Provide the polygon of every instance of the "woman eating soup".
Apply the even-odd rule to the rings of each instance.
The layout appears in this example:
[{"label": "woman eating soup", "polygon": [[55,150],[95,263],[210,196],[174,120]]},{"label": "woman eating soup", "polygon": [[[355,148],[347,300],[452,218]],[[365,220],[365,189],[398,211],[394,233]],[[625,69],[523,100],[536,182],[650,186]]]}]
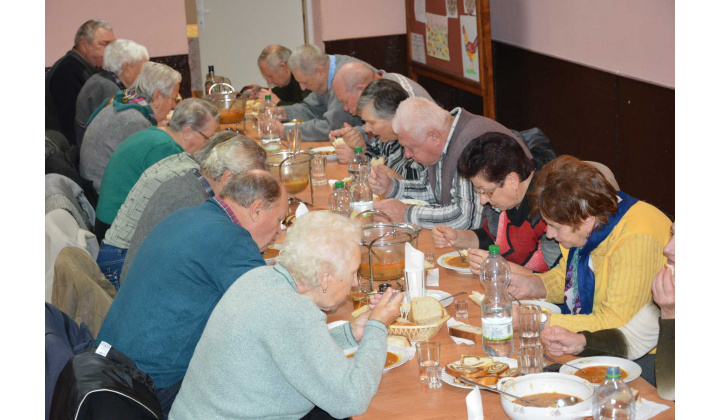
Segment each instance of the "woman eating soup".
[{"label": "woman eating soup", "polygon": [[[560,254],[557,242],[545,238],[546,222],[538,215],[531,215],[530,206],[526,194],[532,186],[535,173],[542,168],[543,163],[536,159],[530,159],[515,139],[503,133],[489,132],[471,141],[463,151],[458,162],[458,174],[470,180],[484,207],[482,227],[475,230],[456,230],[446,226],[437,226],[433,228],[432,238],[436,248],[453,247],[457,249],[469,249],[469,260],[470,270],[477,275],[479,263],[489,254],[486,250],[490,244],[499,244],[501,256],[512,264],[513,271],[528,274],[535,272],[545,272],[557,264]],[[501,211],[499,216],[489,205]]]},{"label": "woman eating soup", "polygon": [[[170,413],[170,419],[229,418],[241,419],[272,418],[302,418],[307,415],[343,418],[364,413],[377,391],[387,356],[387,326],[399,316],[403,295],[389,289],[381,297],[374,295],[369,311],[350,322],[328,331],[326,313],[345,303],[351,287],[356,282],[360,258],[360,226],[346,218],[326,211],[316,211],[299,217],[288,231],[277,265],[257,268],[240,277],[227,291],[214,310],[195,350],[182,386]],[[343,349],[358,346],[353,358],[346,358]]]},{"label": "woman eating soup", "polygon": [[653,276],[665,263],[661,248],[669,241],[671,221],[660,211],[651,205],[614,189],[595,167],[570,156],[561,156],[547,164],[537,175],[529,197],[531,208],[540,214],[547,224],[547,237],[556,240],[560,245],[562,256],[559,265],[544,274],[526,275],[514,273],[507,291],[517,297],[544,298],[561,306],[562,314],[551,315],[546,325],[558,325],[573,331],[616,328],[625,324],[645,305],[651,301],[650,287]]}]

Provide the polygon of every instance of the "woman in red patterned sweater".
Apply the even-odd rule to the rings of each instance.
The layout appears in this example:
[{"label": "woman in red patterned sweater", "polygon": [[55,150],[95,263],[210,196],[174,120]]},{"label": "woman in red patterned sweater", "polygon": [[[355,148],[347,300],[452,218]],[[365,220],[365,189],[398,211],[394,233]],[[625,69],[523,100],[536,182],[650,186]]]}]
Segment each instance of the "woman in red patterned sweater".
[{"label": "woman in red patterned sweater", "polygon": [[435,247],[442,248],[450,246],[461,249],[469,249],[470,270],[477,274],[477,266],[488,254],[486,250],[488,246],[495,243],[500,246],[500,254],[511,263],[513,272],[528,274],[535,272],[545,272],[556,265],[560,256],[559,246],[555,241],[545,238],[546,223],[539,214],[531,218],[529,205],[526,194],[531,187],[534,174],[543,166],[538,160],[528,158],[522,149],[514,139],[503,133],[489,132],[471,141],[461,154],[458,164],[458,175],[470,179],[484,206],[482,227],[475,230],[456,230],[446,226],[435,226],[432,234]]}]

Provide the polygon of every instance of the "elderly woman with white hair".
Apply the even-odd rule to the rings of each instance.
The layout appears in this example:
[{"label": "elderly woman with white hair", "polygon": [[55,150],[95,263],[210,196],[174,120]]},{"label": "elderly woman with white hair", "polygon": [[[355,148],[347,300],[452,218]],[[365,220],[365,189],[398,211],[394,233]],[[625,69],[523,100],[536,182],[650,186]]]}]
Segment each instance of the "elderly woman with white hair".
[{"label": "elderly woman with white hair", "polygon": [[105,49],[103,63],[103,71],[94,75],[84,84],[77,97],[75,117],[75,126],[76,144],[80,146],[87,126],[88,120],[97,107],[110,97],[114,96],[119,90],[123,90],[132,85],[142,69],[143,64],[149,60],[147,48],[130,40],[120,39],[109,44]]},{"label": "elderly woman with white hair", "polygon": [[180,73],[166,65],[147,61],[143,65],[140,73],[133,84],[127,89],[118,92],[103,105],[97,108],[90,117],[80,152],[80,175],[93,183],[95,190],[99,192],[104,170],[112,154],[120,143],[132,134],[152,126],[164,123],[169,112],[175,108],[181,77]]},{"label": "elderly woman with white hair", "polygon": [[[368,312],[349,323],[328,330],[325,311],[331,311],[343,304],[351,287],[357,280],[357,272],[360,261],[360,226],[346,218],[323,210],[301,216],[289,230],[277,265],[257,268],[240,277],[227,291],[215,308],[196,347],[183,383],[170,413],[170,419],[223,418],[247,419],[254,418],[343,418],[364,413],[378,388],[387,354],[387,325],[399,316],[399,307],[403,296],[389,289],[382,296],[374,295]],[[353,358],[346,358],[342,349],[359,346]]]}]

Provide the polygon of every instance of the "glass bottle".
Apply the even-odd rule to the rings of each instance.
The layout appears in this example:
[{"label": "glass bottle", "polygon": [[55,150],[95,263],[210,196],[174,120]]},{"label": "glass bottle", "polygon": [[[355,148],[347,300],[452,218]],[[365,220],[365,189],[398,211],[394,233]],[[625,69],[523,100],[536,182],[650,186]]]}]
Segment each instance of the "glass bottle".
[{"label": "glass bottle", "polygon": [[336,181],[334,190],[329,197],[328,202],[328,208],[331,212],[343,215],[349,217],[352,211],[349,193],[344,187],[344,181]]},{"label": "glass bottle", "polygon": [[264,146],[270,143],[280,143],[280,131],[276,124],[277,118],[276,106],[271,102],[271,95],[267,94],[264,101],[261,105],[258,114],[258,119],[260,127],[261,137],[261,141]]},{"label": "glass bottle", "polygon": [[490,245],[488,257],[479,265],[480,278],[485,290],[485,294],[481,304],[481,312],[483,336],[483,350],[485,355],[493,357],[511,357],[514,353],[514,348],[512,316],[512,301],[507,294],[507,287],[511,278],[511,272],[509,264],[499,255],[499,245]]},{"label": "glass bottle", "polygon": [[[373,209],[373,193],[369,183],[370,166],[367,157],[363,154],[361,146],[354,148],[355,155],[350,165],[353,169],[350,173],[352,176],[352,184],[350,193],[352,209],[358,213],[368,210]],[[366,216],[372,216],[370,213]]]},{"label": "glass bottle", "polygon": [[593,420],[617,419],[630,420],[635,419],[635,399],[630,388],[622,381],[619,367],[615,366],[610,366],[606,372],[606,379],[597,389],[593,398]]}]

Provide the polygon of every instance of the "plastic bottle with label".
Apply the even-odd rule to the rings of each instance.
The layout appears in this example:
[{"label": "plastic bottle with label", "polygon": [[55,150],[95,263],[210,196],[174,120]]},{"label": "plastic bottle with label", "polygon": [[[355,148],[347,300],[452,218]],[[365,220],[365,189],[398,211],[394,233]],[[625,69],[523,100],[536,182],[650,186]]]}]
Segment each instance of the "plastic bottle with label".
[{"label": "plastic bottle with label", "polygon": [[258,113],[258,119],[260,127],[261,137],[261,141],[264,146],[270,143],[275,143],[280,144],[280,133],[276,124],[277,118],[277,112],[275,104],[272,103],[271,96],[271,95],[265,95],[265,100],[260,106]]},{"label": "plastic bottle with label", "polygon": [[511,272],[509,264],[499,255],[499,245],[490,245],[488,257],[480,264],[479,269],[480,273],[479,277],[485,288],[485,294],[481,304],[481,312],[483,336],[483,350],[486,355],[492,357],[512,357],[514,353],[512,301],[507,294],[507,287],[511,278]]},{"label": "plastic bottle with label", "polygon": [[352,184],[350,193],[351,199],[352,209],[358,213],[368,210],[373,209],[373,193],[369,181],[370,167],[368,159],[363,153],[361,147],[354,148],[355,155],[352,162],[349,165],[349,171],[352,177]]},{"label": "plastic bottle with label", "polygon": [[609,366],[606,372],[606,379],[597,389],[593,398],[593,420],[599,420],[614,419],[631,420],[635,418],[635,399],[630,388],[622,381],[621,377],[620,368],[616,366]]},{"label": "plastic bottle with label", "polygon": [[328,208],[331,212],[343,215],[349,217],[352,211],[349,193],[347,191],[344,187],[344,181],[336,181],[334,190],[328,199]]}]

